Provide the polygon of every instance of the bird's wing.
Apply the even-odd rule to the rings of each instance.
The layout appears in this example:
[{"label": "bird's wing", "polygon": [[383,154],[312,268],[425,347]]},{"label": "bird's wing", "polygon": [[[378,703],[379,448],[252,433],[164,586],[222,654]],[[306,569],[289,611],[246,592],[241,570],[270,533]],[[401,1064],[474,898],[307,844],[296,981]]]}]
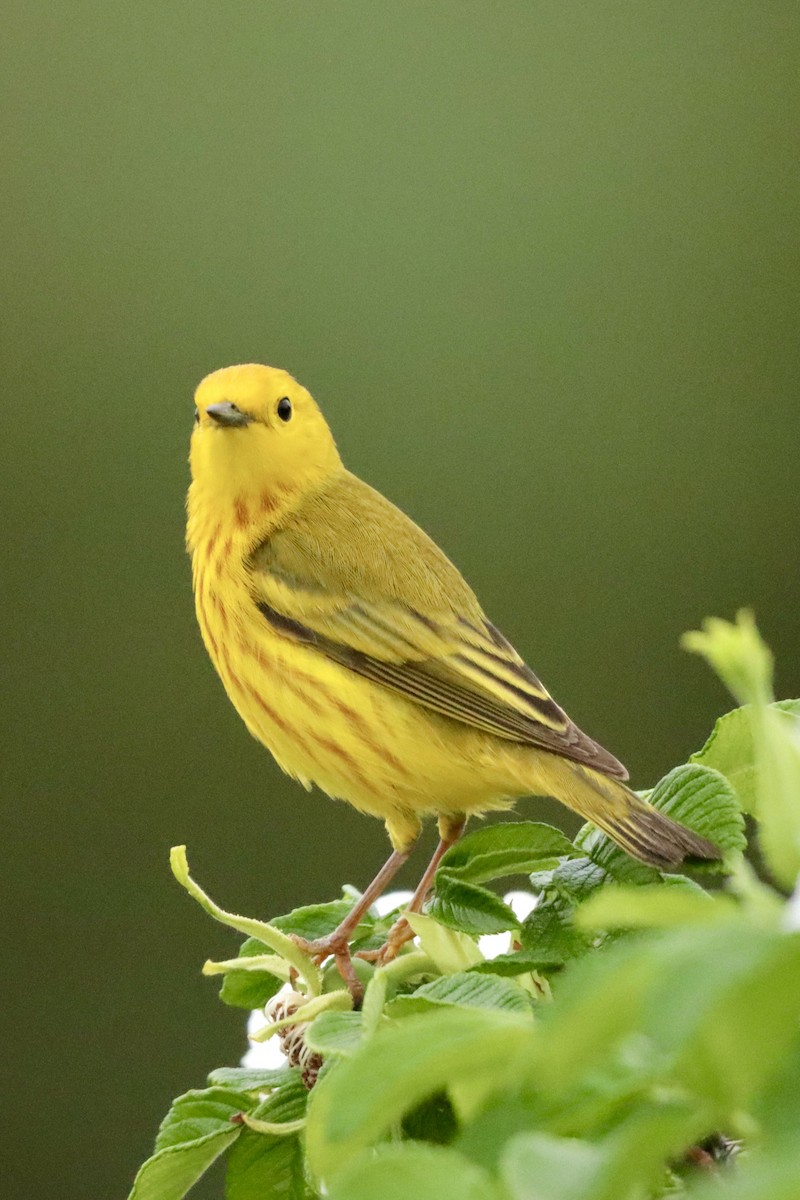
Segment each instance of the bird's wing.
[{"label": "bird's wing", "polygon": [[486,619],[476,599],[454,566],[411,520],[351,475],[335,496],[318,496],[287,525],[255,549],[249,563],[253,598],[264,619],[281,635],[309,645],[352,671],[452,719],[503,738],[546,749],[623,780],[628,774],[616,759],[577,728],[506,639]]}]

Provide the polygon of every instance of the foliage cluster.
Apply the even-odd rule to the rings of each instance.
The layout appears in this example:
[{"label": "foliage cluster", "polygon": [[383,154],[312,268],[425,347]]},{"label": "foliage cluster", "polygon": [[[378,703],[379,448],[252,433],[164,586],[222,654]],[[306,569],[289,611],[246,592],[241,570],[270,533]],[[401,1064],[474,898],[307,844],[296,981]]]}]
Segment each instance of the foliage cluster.
[{"label": "foliage cluster", "polygon": [[[276,1071],[226,1067],[211,1073],[206,1087],[178,1097],[161,1126],[154,1153],[137,1175],[129,1200],[179,1200],[219,1155],[227,1154],[226,1200],[329,1197],[344,1200],[634,1200],[683,1195],[697,1200],[795,1200],[800,1194],[800,891],[795,891],[800,870],[800,701],[773,702],[771,658],[747,613],[734,624],[713,620],[685,643],[710,661],[741,705],[720,719],[704,747],[653,787],[649,801],[725,849],[724,865],[701,875],[663,874],[634,862],[591,826],[573,840],[542,823],[514,822],[475,830],[445,856],[427,914],[413,918],[417,940],[391,963],[377,969],[358,959],[366,994],[358,1011],[335,971],[316,969],[288,935],[312,938],[332,930],[350,903],[348,898],[297,910],[266,924],[221,911],[191,879],[182,847],[173,852],[173,872],[209,913],[247,936],[237,958],[204,968],[223,977],[222,1000],[247,1009],[268,1007],[260,1037],[292,1035],[291,1062]],[[486,884],[523,873],[539,902],[523,921]],[[380,945],[392,920],[371,915],[358,928],[355,949]],[[479,944],[480,934],[509,932],[508,950],[487,959]],[[744,814],[758,834],[759,875],[745,857]],[[295,994],[278,1007],[272,999],[291,979]],[[742,1150],[723,1164],[730,1138],[740,1141]]]}]

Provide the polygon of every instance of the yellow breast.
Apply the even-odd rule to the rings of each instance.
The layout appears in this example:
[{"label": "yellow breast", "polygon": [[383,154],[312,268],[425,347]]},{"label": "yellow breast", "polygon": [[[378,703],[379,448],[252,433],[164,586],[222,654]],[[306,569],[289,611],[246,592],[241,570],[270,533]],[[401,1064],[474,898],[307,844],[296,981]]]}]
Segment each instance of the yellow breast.
[{"label": "yellow breast", "polygon": [[282,769],[308,787],[313,782],[327,793],[385,820],[391,829],[412,829],[419,816],[430,813],[476,811],[505,806],[507,799],[525,790],[514,783],[511,745],[498,751],[497,740],[443,718],[331,661],[314,648],[296,643],[270,627],[254,603],[245,566],[253,542],[245,521],[228,523],[194,514],[190,516],[188,539],[192,557],[196,612],[205,645],[229,697],[253,736],[268,748]]}]

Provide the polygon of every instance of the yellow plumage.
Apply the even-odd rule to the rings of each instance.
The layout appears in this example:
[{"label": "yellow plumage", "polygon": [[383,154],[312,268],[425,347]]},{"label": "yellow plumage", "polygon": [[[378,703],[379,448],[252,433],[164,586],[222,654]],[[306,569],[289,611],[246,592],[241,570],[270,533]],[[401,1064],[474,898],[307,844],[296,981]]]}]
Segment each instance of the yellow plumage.
[{"label": "yellow plumage", "polygon": [[187,541],[192,558],[197,615],[207,649],[230,697],[247,726],[289,774],[384,820],[395,850],[404,855],[418,835],[421,817],[438,814],[444,837],[459,829],[463,816],[505,807],[524,794],[550,794],[609,832],[629,853],[660,866],[673,865],[685,856],[716,857],[715,847],[641,803],[624,785],[625,768],[573,724],[511,646],[488,621],[472,591],[443,553],[409,518],[344,468],[325,420],[310,394],[285,372],[256,364],[219,370],[202,381],[196,393],[197,419],[192,439]]}]

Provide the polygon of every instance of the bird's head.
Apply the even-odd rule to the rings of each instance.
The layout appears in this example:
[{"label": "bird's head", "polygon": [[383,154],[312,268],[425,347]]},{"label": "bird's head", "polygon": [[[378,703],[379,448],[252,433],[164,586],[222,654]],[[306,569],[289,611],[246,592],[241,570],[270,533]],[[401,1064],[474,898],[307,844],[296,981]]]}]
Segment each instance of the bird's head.
[{"label": "bird's head", "polygon": [[244,504],[254,513],[276,511],[287,496],[300,495],[320,484],[342,466],[334,441],[321,411],[308,391],[285,371],[257,363],[220,368],[202,380],[195,394],[195,424],[191,439],[190,462],[194,484],[219,500]]}]

